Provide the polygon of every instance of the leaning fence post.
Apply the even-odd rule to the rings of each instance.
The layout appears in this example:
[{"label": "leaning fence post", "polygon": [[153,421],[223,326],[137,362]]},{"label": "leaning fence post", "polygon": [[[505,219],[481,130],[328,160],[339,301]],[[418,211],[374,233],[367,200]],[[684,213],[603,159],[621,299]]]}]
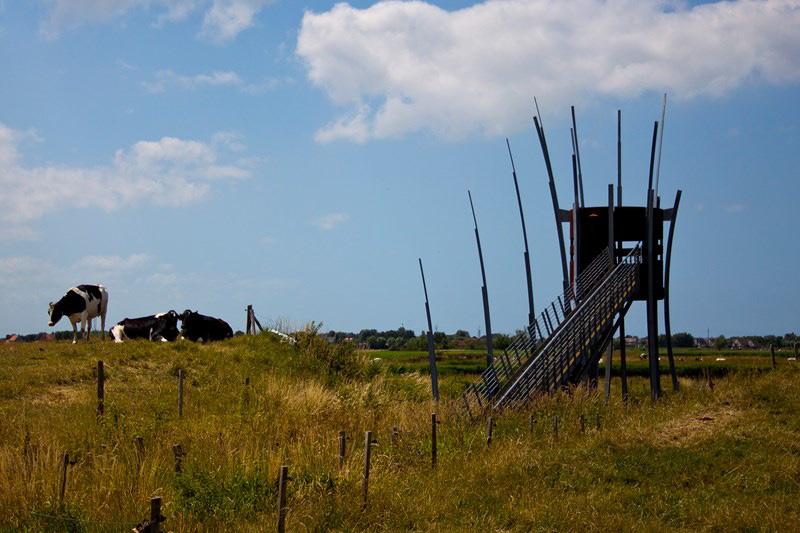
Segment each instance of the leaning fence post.
[{"label": "leaning fence post", "polygon": [[105,379],[104,374],[104,364],[102,360],[97,361],[97,417],[104,415],[104,383]]},{"label": "leaning fence post", "polygon": [[346,431],[339,431],[338,438],[338,450],[339,468],[341,469],[344,464],[346,448]]},{"label": "leaning fence post", "polygon": [[287,512],[286,499],[286,485],[288,478],[288,466],[284,465],[280,467],[278,494],[278,505],[279,509],[277,527],[279,533],[285,533],[285,521]]},{"label": "leaning fence post", "polygon": [[771,359],[772,369],[776,369],[777,367],[775,353],[774,345],[770,343],[770,347]]},{"label": "leaning fence post", "polygon": [[494,423],[493,419],[490,415],[487,420],[486,435],[486,442],[487,448],[491,446],[493,431]]},{"label": "leaning fence post", "polygon": [[59,508],[63,507],[64,500],[67,481],[67,472],[69,464],[69,453],[64,453],[63,457],[61,474],[61,478],[59,496]]},{"label": "leaning fence post", "polygon": [[161,509],[161,497],[154,497],[149,501],[151,502],[150,517],[150,524],[149,533],[160,533]]},{"label": "leaning fence post", "polygon": [[368,487],[370,468],[372,437],[372,431],[365,431],[365,440],[364,472],[362,486],[362,510],[367,507],[368,497]]},{"label": "leaning fence post", "polygon": [[431,416],[431,462],[432,468],[436,468],[437,458],[437,417],[436,413],[432,413]]}]

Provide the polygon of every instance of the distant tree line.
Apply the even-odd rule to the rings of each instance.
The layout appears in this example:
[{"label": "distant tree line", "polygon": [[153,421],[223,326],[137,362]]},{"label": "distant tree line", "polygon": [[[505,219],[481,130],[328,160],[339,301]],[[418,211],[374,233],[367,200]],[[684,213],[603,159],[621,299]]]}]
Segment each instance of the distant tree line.
[{"label": "distant tree line", "polygon": [[[363,348],[374,349],[421,351],[427,350],[427,334],[423,331],[418,334],[412,330],[401,327],[397,329],[381,331],[374,329],[363,329],[357,333],[331,330],[325,335],[329,342],[338,343],[345,341],[350,341]],[[434,345],[436,349],[479,349],[485,347],[485,337],[472,337],[467,330],[458,330],[453,334],[448,334],[444,332],[434,332]],[[493,334],[493,346],[498,349],[504,349],[511,343],[512,337],[505,334]]]}]

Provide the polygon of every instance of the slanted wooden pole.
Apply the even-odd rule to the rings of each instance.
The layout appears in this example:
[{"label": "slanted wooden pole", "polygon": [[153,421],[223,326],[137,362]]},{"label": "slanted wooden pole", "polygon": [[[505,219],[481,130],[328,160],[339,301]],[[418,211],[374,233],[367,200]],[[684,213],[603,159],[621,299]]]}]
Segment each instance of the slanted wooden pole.
[{"label": "slanted wooden pole", "polygon": [[105,379],[104,372],[104,364],[102,360],[97,361],[97,416],[99,417],[104,415],[104,383]]},{"label": "slanted wooden pole", "polygon": [[287,505],[286,490],[286,486],[288,478],[288,466],[283,465],[280,468],[278,494],[278,505],[279,509],[277,527],[279,533],[285,533],[285,527],[286,515],[288,510]]},{"label": "slanted wooden pole", "polygon": [[432,413],[431,416],[431,462],[432,468],[435,468],[437,463],[437,417],[436,413]]}]

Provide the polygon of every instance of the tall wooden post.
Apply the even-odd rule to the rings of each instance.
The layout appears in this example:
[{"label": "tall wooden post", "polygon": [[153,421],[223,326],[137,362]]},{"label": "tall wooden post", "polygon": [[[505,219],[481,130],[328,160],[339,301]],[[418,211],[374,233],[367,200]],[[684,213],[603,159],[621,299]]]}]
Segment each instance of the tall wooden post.
[{"label": "tall wooden post", "polygon": [[161,507],[161,497],[151,497],[150,524],[149,533],[160,533]]},{"label": "tall wooden post", "polygon": [[425,298],[425,306],[428,329],[427,334],[427,342],[432,393],[433,399],[438,402],[439,401],[438,378],[438,373],[436,361],[434,339],[432,328],[432,322],[426,283],[421,258],[418,258],[423,285]]},{"label": "tall wooden post", "polygon": [[277,528],[279,533],[285,533],[285,524],[288,507],[287,509],[286,487],[288,476],[288,466],[282,465],[280,469],[278,489],[278,506],[279,510],[278,515]]}]

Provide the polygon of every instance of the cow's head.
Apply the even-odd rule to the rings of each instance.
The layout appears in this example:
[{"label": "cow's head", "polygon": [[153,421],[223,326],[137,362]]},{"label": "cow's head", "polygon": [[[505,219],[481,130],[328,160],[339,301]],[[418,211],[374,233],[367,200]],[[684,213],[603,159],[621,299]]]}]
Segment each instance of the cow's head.
[{"label": "cow's head", "polygon": [[187,309],[182,313],[177,315],[177,316],[181,321],[185,321],[188,317],[194,314],[191,310]]},{"label": "cow's head", "polygon": [[59,308],[51,301],[48,308],[49,324],[48,322],[49,327],[53,327],[61,318],[63,314]]}]

